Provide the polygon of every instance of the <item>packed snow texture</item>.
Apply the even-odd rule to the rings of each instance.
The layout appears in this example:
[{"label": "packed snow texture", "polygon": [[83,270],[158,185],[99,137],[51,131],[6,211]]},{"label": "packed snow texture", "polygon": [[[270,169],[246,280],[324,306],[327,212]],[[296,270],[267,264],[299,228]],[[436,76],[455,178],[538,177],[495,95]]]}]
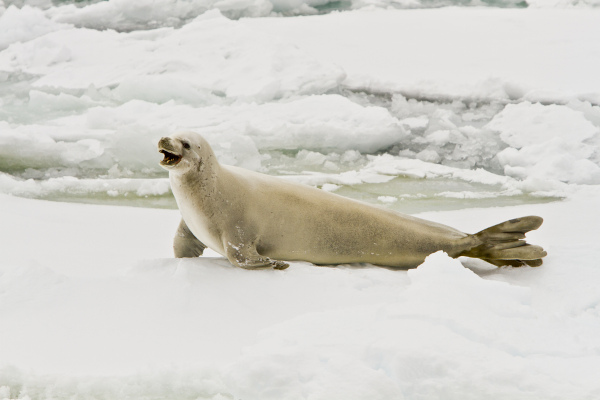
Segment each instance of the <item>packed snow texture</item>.
[{"label": "packed snow texture", "polygon": [[524,179],[529,177],[542,179],[551,177],[565,182],[582,183],[600,183],[600,145],[600,128],[586,119],[584,111],[557,105],[545,106],[525,102],[513,105],[509,105],[490,122],[486,127],[498,132],[501,140],[510,146],[497,154],[498,160],[504,167],[506,174]]},{"label": "packed snow texture", "polygon": [[582,188],[567,201],[541,205],[461,210],[420,216],[473,232],[518,215],[539,214],[546,218],[541,230],[529,234],[530,241],[544,246],[550,252],[542,268],[496,268],[475,260],[455,260],[436,252],[415,270],[395,271],[361,264],[331,268],[293,262],[287,271],[236,269],[223,258],[171,259],[170,241],[178,222],[177,211],[55,203],[1,196],[0,218],[10,229],[0,229],[3,257],[0,267],[0,399],[130,398],[251,399],[494,399],[596,399],[600,394],[597,372],[600,367],[600,295],[597,289],[599,270],[597,187]]}]

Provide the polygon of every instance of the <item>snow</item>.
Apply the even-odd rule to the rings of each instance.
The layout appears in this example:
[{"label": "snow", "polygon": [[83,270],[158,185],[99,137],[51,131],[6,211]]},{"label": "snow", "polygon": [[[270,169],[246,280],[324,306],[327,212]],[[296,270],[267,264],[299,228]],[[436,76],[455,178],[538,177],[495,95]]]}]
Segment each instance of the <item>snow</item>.
[{"label": "snow", "polygon": [[[87,88],[92,85],[98,88],[113,85],[126,85],[117,92],[127,97],[129,91],[141,90],[137,87],[157,81],[158,85],[173,86],[171,90],[184,89],[188,86],[206,96],[218,94],[230,97],[248,97],[268,100],[286,95],[291,91],[302,94],[326,91],[344,77],[341,70],[312,60],[294,47],[247,28],[222,16],[218,11],[211,11],[200,16],[180,29],[164,29],[127,33],[74,28],[57,30],[25,43],[15,43],[0,55],[0,69],[11,72],[16,71],[43,76],[32,84],[36,87]],[[11,16],[2,15],[3,20]],[[93,49],[87,44],[94,43]]]},{"label": "snow", "polygon": [[[154,398],[191,399],[594,399],[600,397],[600,296],[598,292],[600,165],[599,13],[597,0],[529,1],[525,10],[514,0],[482,2],[355,0],[343,3],[314,0],[186,0],[55,2],[48,0],[4,0],[0,12],[0,399]],[[157,140],[178,130],[193,130],[207,138],[221,162],[272,174],[474,232],[522,215],[542,215],[546,223],[527,238],[549,251],[540,268],[496,268],[476,260],[454,260],[442,253],[433,254],[416,270],[390,270],[367,265],[324,267],[294,262],[286,271],[237,269],[213,252],[195,260],[172,259],[172,238],[180,218],[178,211],[144,207],[175,207],[166,175],[158,165]],[[344,11],[316,15],[332,7]]]},{"label": "snow", "polygon": [[3,50],[13,43],[20,42],[24,42],[44,35],[50,32],[60,29],[67,28],[67,25],[60,24],[52,21],[45,17],[41,10],[28,6],[18,9],[13,6],[7,9],[2,13],[0,13],[0,50]]},{"label": "snow", "polygon": [[592,186],[559,203],[427,213],[421,216],[472,232],[514,216],[540,214],[547,220],[540,230],[529,235],[531,241],[547,248],[550,255],[541,268],[494,268],[473,260],[463,261],[468,268],[440,253],[433,254],[416,270],[396,271],[364,265],[329,268],[294,262],[286,271],[249,271],[233,268],[224,258],[171,259],[170,241],[178,223],[177,211],[56,203],[3,196],[0,217],[7,228],[0,231],[3,253],[0,278],[1,360],[0,386],[11,387],[5,398],[40,398],[42,392],[57,399],[88,393],[93,397],[119,390],[140,398],[147,392],[135,386],[158,379],[165,397],[180,398],[185,392],[197,398],[297,399],[304,398],[438,398],[452,391],[452,398],[594,398],[600,391],[596,372],[600,366],[598,273],[597,203],[600,193]]},{"label": "snow", "polygon": [[340,2],[333,0],[150,0],[140,0],[133,2],[125,0],[111,0],[103,1],[91,0],[74,2],[53,2],[49,0],[4,0],[0,5],[0,15],[7,9],[19,7],[34,7],[44,10],[46,16],[54,21],[98,30],[113,29],[119,31],[127,31],[165,27],[180,27],[209,10],[217,10],[229,18],[277,16],[312,15],[338,9],[384,9],[388,10],[397,9],[434,8],[455,5],[477,7],[497,7],[520,8],[526,6],[533,8],[586,9],[597,8],[600,4],[597,0],[502,0],[489,1],[467,0],[456,2],[445,0],[351,0]]},{"label": "snow", "polygon": [[581,111],[576,111],[568,107],[556,105],[545,106],[524,102],[514,105],[509,105],[488,124],[488,128],[499,132],[502,140],[511,147],[500,152],[497,156],[507,175],[523,178],[531,177],[552,178],[565,182],[582,183],[600,183],[600,166],[592,161],[591,157],[597,157],[595,143],[600,142],[600,129],[589,122]]},{"label": "snow", "polygon": [[239,1],[223,0],[212,1],[208,0],[191,0],[183,1],[161,0],[144,0],[133,2],[125,0],[110,0],[89,5],[85,7],[77,7],[73,4],[63,6],[52,9],[49,13],[55,20],[94,29],[106,29],[127,30],[145,29],[149,27],[180,26],[211,9],[219,10],[230,18],[245,16],[261,16],[268,15],[274,6],[267,0],[243,0]]},{"label": "snow", "polygon": [[[600,65],[596,43],[600,41],[596,10],[520,10],[462,9],[355,11],[308,17],[228,20],[215,9],[193,18],[177,30],[171,27],[123,32],[82,28],[56,22],[48,15],[62,7],[49,7],[44,14],[39,8],[10,6],[0,18],[0,29],[8,32],[8,47],[0,52],[0,82],[5,94],[1,97],[0,148],[4,170],[0,192],[47,198],[89,192],[111,196],[134,184],[120,179],[152,179],[160,175],[155,147],[158,138],[176,130],[196,130],[208,139],[222,162],[276,174],[303,174],[302,164],[319,173],[361,175],[370,154],[384,152],[410,160],[470,170],[479,168],[527,182],[528,191],[552,191],[564,183],[596,184],[599,180],[600,114],[595,75]],[[289,156],[304,149],[322,154],[308,162]],[[10,28],[31,24],[37,25],[41,31]],[[553,143],[538,143],[545,130]],[[166,194],[159,189],[150,191],[154,197]],[[107,169],[119,172],[106,179]],[[451,60],[453,65],[440,64],[439,60]],[[339,184],[338,179],[323,183]],[[138,193],[134,187],[125,192]]]},{"label": "snow", "polygon": [[[596,79],[589,79],[600,63],[600,53],[595,45],[600,39],[600,33],[597,22],[600,17],[600,9],[528,9],[524,10],[472,8],[443,8],[432,10],[388,10],[336,13],[310,18],[311,35],[306,35],[305,18],[285,19],[277,18],[243,19],[243,23],[290,41],[319,59],[330,61],[344,68],[348,76],[344,84],[354,88],[384,93],[395,91],[418,98],[449,98],[527,100],[538,102],[563,102],[574,98],[599,103],[598,93],[600,82]],[[351,51],[359,46],[362,51]]]}]

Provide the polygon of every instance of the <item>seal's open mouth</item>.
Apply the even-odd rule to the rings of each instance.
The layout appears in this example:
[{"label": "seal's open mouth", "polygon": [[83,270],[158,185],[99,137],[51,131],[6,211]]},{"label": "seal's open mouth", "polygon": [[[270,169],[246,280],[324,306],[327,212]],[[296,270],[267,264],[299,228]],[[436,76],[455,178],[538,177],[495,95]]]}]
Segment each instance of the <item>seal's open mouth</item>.
[{"label": "seal's open mouth", "polygon": [[182,157],[182,156],[175,154],[163,149],[162,148],[159,152],[164,154],[164,158],[160,163],[161,165],[172,166],[176,165],[181,161]]}]

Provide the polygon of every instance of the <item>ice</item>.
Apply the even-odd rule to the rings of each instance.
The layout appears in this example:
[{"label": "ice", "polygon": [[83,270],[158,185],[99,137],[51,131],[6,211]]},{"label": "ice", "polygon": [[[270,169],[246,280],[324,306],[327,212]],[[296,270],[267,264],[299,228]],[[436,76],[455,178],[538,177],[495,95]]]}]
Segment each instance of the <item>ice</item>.
[{"label": "ice", "polygon": [[[157,30],[145,33],[122,33],[73,28],[54,32],[26,43],[18,43],[0,53],[0,70],[15,71],[44,75],[33,84],[37,87],[56,87],[70,89],[85,89],[92,85],[97,88],[126,84],[120,91],[124,96],[131,96],[129,92],[146,83],[156,83],[160,86],[174,84],[173,91],[184,82],[196,91],[237,98],[249,98],[264,101],[296,94],[309,94],[323,92],[335,86],[344,76],[342,71],[337,67],[319,62],[293,47],[247,28],[224,17],[216,10],[202,15],[178,30],[168,29]],[[190,90],[185,90],[184,95],[189,96]],[[93,49],[87,44],[94,43]]]},{"label": "ice", "polygon": [[216,1],[206,0],[189,0],[183,1],[161,0],[146,0],[131,2],[124,0],[109,0],[81,7],[71,4],[51,9],[48,13],[55,20],[93,29],[112,29],[123,31],[163,27],[179,27],[210,10],[216,9],[228,17],[233,18],[238,18],[242,16],[253,17],[265,16],[271,12],[273,6],[268,0],[220,0]]},{"label": "ice", "polygon": [[[494,8],[525,6],[513,0],[488,2],[414,1],[226,0],[87,1],[4,0],[0,10],[0,399],[150,398],[231,399],[594,399],[599,397],[600,341],[598,217],[600,148],[599,24],[595,1],[530,1],[526,10]],[[540,268],[497,268],[480,261],[433,254],[417,270],[390,270],[367,265],[320,267],[295,261],[286,271],[245,271],[209,251],[200,259],[173,260],[172,239],[181,215],[175,210],[90,205],[23,199],[27,197],[66,201],[176,208],[165,172],[158,165],[157,140],[178,130],[197,131],[209,141],[221,162],[263,172],[429,219],[472,233],[511,218],[540,214],[546,222],[527,238],[550,253]]]},{"label": "ice", "polygon": [[277,18],[243,19],[243,23],[294,43],[320,59],[331,61],[344,68],[348,76],[344,83],[348,87],[373,93],[401,93],[412,98],[439,100],[463,99],[467,101],[514,100],[526,99],[532,102],[567,102],[573,98],[599,104],[600,82],[590,78],[600,64],[600,55],[591,49],[600,41],[600,31],[597,23],[600,13],[599,9],[529,9],[525,10],[476,8],[468,9],[455,7],[426,10],[379,10],[333,13],[310,20],[311,35],[306,35],[306,20]]},{"label": "ice", "polygon": [[600,2],[597,0],[527,0],[527,3],[530,7],[535,8],[593,8],[600,6]]},{"label": "ice", "polygon": [[149,196],[159,196],[171,193],[168,179],[134,179],[122,178],[112,179],[107,177],[103,179],[81,179],[70,176],[58,177],[54,177],[44,180],[28,179],[24,180],[20,179],[16,179],[7,174],[0,173],[0,191],[3,192],[25,197],[51,197],[59,193],[64,195],[91,196],[105,194],[111,196],[115,196],[133,194],[140,197]]},{"label": "ice", "polygon": [[567,106],[534,104],[525,102],[514,105],[509,105],[490,122],[486,127],[499,133],[501,139],[510,146],[497,155],[499,161],[504,167],[506,174],[520,178],[539,178],[554,179],[565,182],[595,184],[600,183],[600,166],[597,161],[598,149],[597,144],[600,140],[600,127],[588,120],[583,112],[575,110]]},{"label": "ice", "polygon": [[[273,391],[284,398],[293,398],[294,394],[307,389],[314,398],[414,398],[419,394],[426,397],[443,395],[442,388],[424,382],[411,385],[406,382],[419,382],[419,376],[446,376],[452,379],[455,389],[463,396],[470,386],[479,392],[518,396],[520,384],[503,387],[489,378],[496,373],[499,383],[517,374],[506,367],[527,368],[512,354],[538,351],[526,348],[530,343],[514,343],[508,338],[515,339],[526,324],[516,326],[513,333],[507,321],[529,320],[535,313],[531,307],[530,290],[498,282],[481,280],[477,275],[446,255],[439,253],[430,256],[418,269],[407,272],[410,283],[404,292],[396,301],[353,309],[345,309],[311,314],[279,325],[262,333],[257,344],[247,350],[240,363],[234,367],[231,382],[241,386],[239,390],[250,393],[251,398],[276,398]],[[455,370],[453,360],[459,353],[475,362],[471,371]],[[284,379],[274,381],[269,387],[251,384],[273,374],[277,370],[283,371]],[[477,371],[482,360],[481,351],[493,360],[483,371]],[[538,327],[534,325],[527,328],[535,332]],[[537,374],[547,383],[543,373]],[[515,352],[515,346],[522,349]],[[285,360],[292,361],[282,365]],[[474,384],[473,379],[481,381]]]},{"label": "ice", "polygon": [[47,18],[41,10],[29,6],[25,6],[20,9],[14,6],[10,6],[3,12],[0,10],[0,51],[3,50],[13,43],[20,42],[25,42],[44,35],[50,32],[62,29],[67,29],[67,25],[54,22]]},{"label": "ice", "polygon": [[[364,107],[338,95],[320,95],[300,98],[283,103],[218,105],[199,109],[170,102],[162,104],[133,100],[117,107],[93,106],[94,101],[83,98],[82,115],[58,118],[44,125],[1,126],[3,163],[13,170],[30,168],[19,173],[21,178],[59,177],[42,171],[46,168],[61,168],[84,179],[89,172],[118,167],[122,172],[117,178],[139,177],[151,171],[159,172],[156,142],[166,131],[190,129],[205,135],[222,162],[258,170],[278,160],[262,158],[261,153],[270,150],[303,149],[292,159],[281,158],[279,169],[284,171],[292,165],[296,168],[317,168],[321,173],[296,177],[299,181],[315,185],[332,183],[350,185],[371,182],[383,182],[397,176],[428,177],[447,177],[532,192],[559,188],[551,182],[595,182],[582,173],[588,164],[588,176],[597,168],[598,129],[597,108],[578,103],[568,106],[545,106],[526,103],[495,108],[503,111],[487,125],[482,126],[493,114],[459,107],[440,114],[441,109],[430,113],[431,103],[424,109],[414,102],[402,109],[404,113],[419,113],[428,120],[427,128],[415,127],[408,131],[402,123],[403,114],[377,107]],[[553,135],[558,139],[571,124],[586,137],[572,139],[565,135],[560,144],[544,149],[545,162],[550,163],[543,169],[534,169],[541,161],[538,151],[532,156],[520,150],[519,140],[529,140],[528,145],[535,146],[535,139],[525,139],[536,132],[533,128],[515,133],[502,133],[505,126],[522,126],[525,119],[535,120],[537,109],[559,109],[574,117],[562,124],[553,124],[547,129],[562,130]],[[71,95],[59,97],[33,92],[30,107],[43,110],[47,101],[56,108],[79,104]],[[493,169],[494,162],[506,167],[507,175],[530,181],[523,185],[502,175],[458,167],[481,165]],[[20,183],[14,179],[10,190],[5,184],[3,191],[23,194],[36,192],[30,187],[39,183]],[[395,146],[409,148],[398,152],[399,158],[388,155],[371,158],[362,155]],[[116,181],[104,180],[96,183],[95,188],[122,192],[122,186]],[[560,159],[566,157],[584,162],[578,173],[574,162],[564,168],[560,167]],[[533,165],[520,175],[512,173],[511,163]],[[81,183],[80,193],[89,189],[82,179],[69,181],[73,190]],[[437,159],[427,158],[427,154],[437,155],[446,166],[433,163]],[[582,152],[578,153],[565,145],[570,140]],[[44,185],[47,189],[63,187],[54,183]],[[176,126],[169,125],[174,118],[178,121]],[[512,110],[516,108],[522,110],[517,115]],[[476,117],[481,112],[484,118]]]},{"label": "ice", "polygon": [[277,16],[286,15],[312,15],[338,9],[398,9],[435,8],[455,5],[482,7],[486,6],[516,8],[527,6],[535,8],[594,8],[599,6],[598,0],[508,0],[486,1],[469,0],[463,1],[439,0],[352,0],[345,2],[329,0],[145,0],[133,2],[122,0],[65,2],[61,6],[48,0],[5,0],[0,6],[36,7],[42,9],[48,17],[55,21],[95,29],[113,29],[119,31],[127,31],[163,27],[180,27],[207,11],[216,9],[229,18]]},{"label": "ice", "polygon": [[[116,165],[131,171],[147,169],[161,170],[157,163],[160,157],[156,150],[158,139],[174,129],[195,131],[204,135],[210,142],[222,162],[254,169],[260,169],[261,160],[258,150],[275,149],[330,149],[371,152],[386,148],[402,140],[407,135],[396,119],[381,107],[362,107],[336,94],[301,98],[281,104],[239,104],[225,107],[215,106],[199,109],[170,102],[162,105],[134,100],[117,107],[91,107],[82,115],[58,118],[43,125],[25,125],[14,127],[6,123],[0,125],[3,163],[13,169],[26,166],[31,168],[72,167],[91,170],[101,168],[109,169]],[[38,95],[34,94],[35,103],[51,102],[56,107],[60,104],[54,96]],[[350,163],[359,153],[344,153]],[[176,118],[176,126],[171,125]],[[73,101],[67,97],[64,101]]]},{"label": "ice", "polygon": [[541,214],[547,220],[540,230],[529,234],[530,240],[547,248],[550,254],[541,268],[494,268],[473,260],[453,260],[443,253],[432,254],[417,270],[396,271],[364,265],[324,268],[296,262],[286,271],[249,271],[233,268],[224,258],[171,259],[170,241],[179,220],[177,211],[66,204],[1,196],[0,218],[12,228],[0,230],[0,241],[5,245],[0,273],[1,360],[0,391],[6,399],[48,396],[60,399],[86,395],[94,399],[126,393],[133,399],[159,394],[168,398],[248,399],[411,398],[436,399],[452,393],[451,398],[594,398],[600,389],[596,372],[600,365],[598,292],[594,286],[599,274],[594,261],[600,256],[594,229],[600,222],[595,211],[599,194],[595,187],[583,187],[568,200],[549,204],[430,213],[420,216],[473,232],[517,215]]},{"label": "ice", "polygon": [[[226,19],[217,9],[181,21],[180,25],[157,28],[151,24],[130,32],[81,28],[55,21],[67,9],[77,12],[126,7],[124,3],[111,1],[83,6],[40,4],[7,7],[2,20],[18,27],[36,20],[41,31],[21,29],[29,35],[13,41],[0,54],[0,86],[5,90],[2,99],[0,136],[3,171],[11,175],[1,191],[31,196],[60,197],[70,193],[103,193],[115,199],[127,192],[139,197],[137,188],[118,179],[164,179],[164,172],[157,166],[156,140],[177,130],[193,130],[207,137],[222,162],[274,174],[299,176],[299,181],[350,186],[385,180],[364,169],[371,155],[382,153],[425,162],[408,171],[389,165],[389,180],[399,176],[456,178],[456,174],[427,174],[436,164],[470,171],[479,168],[520,181],[520,186],[488,189],[486,193],[561,191],[561,183],[596,183],[600,141],[596,133],[584,139],[563,136],[571,123],[598,130],[600,122],[594,79],[596,60],[587,49],[595,46],[596,25],[591,25],[595,11],[572,11],[562,16],[550,10],[436,10],[347,12],[307,18]],[[501,117],[505,125],[547,116],[537,110],[557,109],[555,120],[565,118],[560,139],[543,151],[513,145],[516,134],[510,138],[494,127]],[[399,49],[383,61],[376,58],[390,53],[379,46],[391,37],[402,37],[432,23],[450,23],[478,30],[478,38],[465,41],[449,35],[414,34],[414,41],[397,41]],[[560,80],[528,75],[530,71],[547,71],[539,64],[557,54],[565,54]],[[518,37],[530,37],[536,48],[535,60],[524,54],[517,72],[510,57],[522,51]],[[421,47],[457,63],[440,68],[418,52]],[[502,27],[502,40],[478,20],[490,20]],[[459,64],[472,59],[472,44],[479,49],[475,66]],[[105,175],[111,167],[122,172],[106,180]],[[495,76],[481,76],[491,62]],[[188,7],[191,3],[179,2],[172,12]],[[393,35],[380,37],[382,26]],[[563,41],[566,47],[556,50],[552,46]],[[158,196],[169,196],[160,190],[150,190]],[[63,183],[41,181],[62,178]],[[522,107],[518,116],[510,110]],[[466,197],[478,197],[462,189]],[[66,183],[67,175],[77,178]],[[560,104],[547,104],[548,98]]]},{"label": "ice", "polygon": [[[526,272],[512,279],[505,275],[506,270],[494,273],[494,277],[511,280],[512,284],[484,279],[477,275],[490,276],[483,272],[476,274],[441,253],[430,256],[418,269],[408,271],[409,284],[396,301],[362,308],[322,312],[295,319],[263,332],[257,344],[247,349],[240,365],[234,365],[231,383],[252,398],[290,397],[302,390],[317,398],[390,398],[448,398],[448,385],[452,385],[452,398],[475,398],[482,395],[492,398],[524,398],[539,396],[543,390],[548,390],[548,396],[560,398],[593,396],[599,388],[592,373],[583,372],[598,362],[596,350],[589,352],[586,345],[576,350],[576,340],[566,338],[572,334],[579,335],[590,320],[567,307],[547,303],[552,280],[564,290],[569,290],[556,275],[555,280],[541,270]],[[285,379],[273,381],[269,388],[251,384],[252,380],[263,380],[283,369]],[[556,265],[549,261],[545,268],[557,265],[556,274],[567,275],[560,255]],[[482,210],[471,216],[473,226],[488,222],[479,220],[484,214]],[[589,330],[584,340],[589,344],[598,343]],[[567,354],[577,354],[566,363],[556,362]],[[571,322],[565,325],[555,319],[568,317]],[[590,392],[581,389],[589,384]],[[553,379],[558,372],[563,378]],[[293,361],[284,365],[285,360]]]},{"label": "ice", "polygon": [[249,134],[260,149],[294,149],[298,148],[319,149],[335,149],[339,151],[352,150],[369,153],[384,149],[403,140],[407,135],[397,120],[382,107],[362,107],[338,95],[314,96],[287,103],[267,105],[257,110],[249,124]]},{"label": "ice", "polygon": [[398,199],[397,197],[389,196],[379,196],[378,199],[380,202],[385,203],[394,203],[399,200]]}]

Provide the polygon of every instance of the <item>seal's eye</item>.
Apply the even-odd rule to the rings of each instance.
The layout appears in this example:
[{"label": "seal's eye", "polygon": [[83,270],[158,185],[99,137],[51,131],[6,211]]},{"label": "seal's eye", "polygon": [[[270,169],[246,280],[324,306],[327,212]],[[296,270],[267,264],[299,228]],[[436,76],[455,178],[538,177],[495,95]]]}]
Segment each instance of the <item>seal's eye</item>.
[{"label": "seal's eye", "polygon": [[190,146],[188,142],[182,142],[184,148],[186,149],[190,149]]}]

